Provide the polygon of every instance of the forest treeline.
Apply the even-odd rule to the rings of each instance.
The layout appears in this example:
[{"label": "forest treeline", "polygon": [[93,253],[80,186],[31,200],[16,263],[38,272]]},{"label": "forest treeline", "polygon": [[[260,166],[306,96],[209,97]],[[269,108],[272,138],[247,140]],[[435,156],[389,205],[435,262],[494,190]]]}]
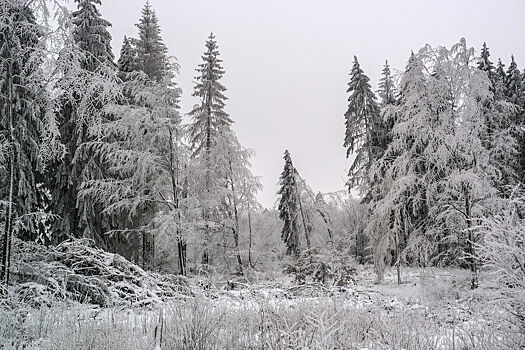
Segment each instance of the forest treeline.
[{"label": "forest treeline", "polygon": [[113,56],[109,22],[100,15],[101,0],[75,0],[78,9],[70,13],[59,5],[52,26],[45,0],[25,1],[11,0],[0,3],[0,193],[2,240],[1,280],[8,284],[12,242],[15,238],[51,246],[73,238],[90,238],[100,248],[122,255],[147,269],[183,274],[217,271],[242,275],[252,269],[274,273],[284,267],[300,280],[311,278],[324,281],[327,276],[348,274],[350,264],[373,262],[379,280],[388,266],[461,266],[472,270],[472,288],[477,285],[478,268],[500,264],[508,269],[508,281],[525,267],[522,183],[525,178],[525,77],[512,57],[507,69],[500,59],[495,67],[485,44],[479,58],[463,39],[449,48],[426,46],[410,55],[403,73],[393,74],[387,62],[383,68],[378,92],[374,92],[356,57],[351,68],[343,145],[350,160],[348,190],[325,194],[312,190],[293,165],[290,153],[285,151],[277,209],[263,209],[256,197],[261,181],[249,170],[253,151],[240,144],[232,128],[235,117],[227,114],[227,90],[221,81],[225,73],[216,38],[212,33],[206,40],[201,62],[197,66],[192,96],[199,102],[189,111],[180,111],[182,92],[176,83],[179,65],[174,57],[169,56],[154,9],[146,1],[137,24],[138,37],[124,37],[118,60]]}]

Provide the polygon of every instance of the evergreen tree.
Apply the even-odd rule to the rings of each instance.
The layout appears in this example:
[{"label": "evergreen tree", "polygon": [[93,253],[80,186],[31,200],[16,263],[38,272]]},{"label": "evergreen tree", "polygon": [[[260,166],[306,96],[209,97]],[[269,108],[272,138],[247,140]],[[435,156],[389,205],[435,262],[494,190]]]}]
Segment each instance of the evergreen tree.
[{"label": "evergreen tree", "polygon": [[220,128],[230,128],[232,121],[224,109],[227,98],[223,93],[227,90],[220,81],[225,72],[221,64],[220,55],[215,37],[212,32],[209,37],[206,43],[207,50],[202,57],[204,62],[199,65],[196,71],[200,74],[195,78],[197,82],[194,88],[193,96],[198,97],[201,101],[200,105],[195,106],[189,114],[192,118],[192,123],[190,127],[190,137],[194,156],[199,156],[206,155],[210,150],[215,136]]},{"label": "evergreen tree", "polygon": [[[101,208],[97,208],[90,204],[82,201],[77,201],[78,190],[82,182],[103,177],[104,173],[99,160],[95,159],[91,153],[79,152],[79,147],[90,139],[89,134],[89,129],[103,107],[103,88],[99,87],[89,98],[89,107],[84,103],[81,90],[90,84],[105,84],[97,80],[106,74],[110,80],[114,66],[110,42],[111,38],[108,28],[111,24],[102,18],[96,6],[101,4],[100,0],[75,0],[79,10],[72,12],[73,34],[73,41],[81,52],[80,67],[72,67],[70,71],[80,70],[72,74],[81,75],[83,80],[82,85],[76,85],[71,92],[66,90],[60,98],[62,102],[57,114],[61,139],[66,148],[66,155],[62,160],[51,165],[49,171],[51,193],[53,200],[51,206],[52,212],[61,216],[61,220],[56,220],[52,227],[54,233],[53,242],[58,243],[70,237],[80,237],[84,236],[96,239],[98,244],[105,241],[102,235],[109,227],[108,219],[100,215]],[[89,109],[87,119],[79,109]],[[65,75],[69,74],[67,70]]]},{"label": "evergreen tree", "polygon": [[374,160],[376,160],[379,153],[378,149],[374,143],[373,137],[374,131],[380,124],[379,110],[374,93],[371,90],[369,79],[364,73],[359,64],[357,57],[354,56],[354,63],[350,74],[351,79],[348,85],[347,93],[351,93],[348,99],[348,109],[345,115],[345,124],[346,130],[343,146],[347,148],[347,158],[354,152],[355,158],[349,170],[349,180],[348,182],[349,190],[356,186],[361,186],[361,190],[365,190],[368,184],[367,179],[368,172]]},{"label": "evergreen tree", "polygon": [[194,187],[202,209],[202,225],[204,250],[202,256],[202,260],[204,264],[210,263],[208,247],[211,241],[213,232],[219,227],[220,216],[217,209],[223,195],[221,181],[222,176],[221,169],[227,169],[227,164],[221,164],[212,159],[213,148],[216,144],[219,131],[229,133],[232,122],[229,116],[224,110],[226,97],[223,93],[227,90],[220,81],[225,72],[222,66],[215,37],[212,32],[206,43],[206,51],[202,57],[203,61],[196,70],[198,74],[194,91],[192,95],[200,99],[200,104],[196,105],[189,113],[192,119],[189,129],[189,135],[192,152],[192,156],[199,167],[198,176],[200,180]]},{"label": "evergreen tree", "polygon": [[[178,107],[181,91],[170,82],[151,83],[150,79],[140,80],[133,79],[124,83],[123,89],[131,91],[136,103],[132,104],[113,106],[118,117],[105,123],[99,138],[95,141],[87,142],[83,147],[92,151],[99,158],[105,159],[108,169],[104,177],[85,181],[81,187],[79,198],[103,208],[102,214],[111,217],[126,218],[123,224],[111,232],[117,234],[133,234],[130,240],[143,249],[138,253],[129,249],[122,254],[142,262],[144,268],[153,266],[155,250],[154,243],[157,235],[165,231],[166,224],[170,225],[170,232],[179,245],[180,263],[179,272],[185,275],[185,244],[182,206],[183,196],[184,170],[187,166],[186,149],[182,141],[184,135]],[[159,223],[161,217],[166,223]]]},{"label": "evergreen tree", "polygon": [[132,44],[132,40],[124,36],[124,38],[120,53],[120,56],[117,63],[119,72],[119,78],[123,81],[127,81],[129,73],[133,72],[136,68],[136,51]]},{"label": "evergreen tree", "polygon": [[72,12],[72,22],[74,26],[73,33],[73,37],[80,49],[88,53],[85,58],[83,68],[87,70],[93,71],[101,64],[106,63],[113,64],[114,58],[111,48],[111,35],[108,30],[111,25],[111,23],[101,17],[96,5],[101,5],[101,0],[75,0],[78,4],[78,10]]},{"label": "evergreen tree", "polygon": [[161,31],[155,11],[151,7],[148,0],[142,10],[142,17],[136,25],[139,31],[139,37],[136,41],[137,63],[137,68],[145,73],[152,80],[159,81],[168,75],[172,79],[172,68],[167,54],[168,50],[161,37]]},{"label": "evergreen tree", "polygon": [[37,23],[35,14],[26,2],[14,1],[2,1],[0,5],[0,135],[1,142],[0,167],[0,226],[2,230],[0,260],[0,283],[9,283],[9,268],[11,257],[11,248],[13,236],[26,240],[44,240],[47,233],[44,224],[46,215],[44,211],[46,198],[44,191],[43,161],[48,157],[42,153],[47,138],[46,133],[55,128],[54,118],[50,118],[51,99],[47,90],[45,73],[42,67],[47,57],[43,28]]},{"label": "evergreen tree", "polygon": [[502,80],[506,76],[504,68],[505,67],[505,63],[504,65],[499,57],[498,62],[496,69],[496,73]]},{"label": "evergreen tree", "polygon": [[[376,159],[380,159],[391,141],[391,133],[395,119],[395,112],[392,107],[397,104],[396,95],[396,90],[395,86],[388,62],[386,61],[379,84],[378,94],[381,99],[380,106],[380,119],[374,124],[374,128],[372,131],[372,140],[374,147],[377,150]],[[371,179],[373,183],[376,179]]]},{"label": "evergreen tree", "polygon": [[[371,170],[371,176],[374,180],[374,191],[370,205],[372,215],[366,229],[374,255],[374,268],[380,280],[385,268],[391,261],[393,256],[397,259],[396,263],[399,267],[402,248],[402,242],[406,242],[411,231],[422,230],[425,217],[426,208],[424,174],[426,168],[422,154],[427,142],[426,138],[432,129],[428,112],[427,91],[427,82],[423,72],[424,68],[420,59],[413,52],[410,57],[400,83],[399,105],[395,106],[392,113],[396,115],[395,124],[392,130],[392,140],[383,156]],[[391,254],[394,248],[396,253]]]},{"label": "evergreen tree", "polygon": [[492,73],[494,72],[495,68],[493,64],[489,59],[490,55],[490,51],[485,42],[484,41],[482,48],[479,61],[478,62],[478,69],[485,71],[489,73],[489,77],[490,79]]},{"label": "evergreen tree", "polygon": [[493,79],[494,83],[494,97],[496,100],[500,100],[504,99],[505,95],[505,83],[506,77],[505,68],[504,70],[505,65],[502,63],[501,59],[498,59],[498,62]]},{"label": "evergreen tree", "polygon": [[523,84],[523,77],[518,68],[513,56],[511,56],[511,62],[509,65],[505,78],[505,94],[506,100],[514,105],[513,110],[509,112],[510,116],[510,121],[514,137],[517,139],[519,144],[516,165],[516,171],[519,181],[523,182],[525,178],[525,132],[523,128],[525,125],[525,87]]},{"label": "evergreen tree", "polygon": [[[397,103],[396,95],[397,93],[388,61],[385,61],[377,92],[381,100],[379,105],[380,109],[380,117],[375,126],[372,132],[372,141],[377,151],[376,159],[380,159],[383,155],[392,140],[391,134],[396,118],[396,111],[395,107]],[[369,171],[368,177],[369,185],[369,189],[362,201],[364,203],[370,203],[376,199],[380,194],[380,185],[383,176],[375,171]]]},{"label": "evergreen tree", "polygon": [[491,90],[494,94],[496,91],[496,85],[495,87],[496,82],[495,69],[496,69],[493,64],[490,60],[490,51],[485,42],[484,42],[482,47],[480,56],[477,67],[481,70],[487,72],[488,78],[490,79],[491,83]]},{"label": "evergreen tree", "polygon": [[510,130],[512,122],[510,117],[512,113],[509,109],[509,105],[506,101],[507,88],[506,83],[507,78],[504,69],[504,65],[499,58],[497,67],[494,67],[489,58],[490,56],[489,50],[484,43],[482,49],[477,68],[482,71],[486,72],[490,82],[490,93],[483,98],[483,105],[482,112],[484,116],[484,128],[482,137],[485,148],[491,152],[491,157],[494,163],[499,165],[500,170],[503,175],[499,181],[498,186],[500,190],[504,192],[509,185],[515,182],[515,170],[508,167],[508,162],[516,163],[515,155],[506,153],[511,135]]},{"label": "evergreen tree", "polygon": [[279,212],[279,217],[284,223],[281,233],[281,237],[286,244],[287,248],[286,255],[294,254],[294,256],[298,256],[300,251],[299,236],[300,231],[298,222],[299,218],[299,195],[296,180],[296,171],[294,167],[288,150],[285,150],[284,157],[285,165],[280,177],[280,184],[281,186],[278,192],[280,199],[278,208]]},{"label": "evergreen tree", "polygon": [[396,91],[395,86],[388,61],[386,59],[382,72],[382,76],[380,80],[377,93],[381,100],[380,105],[382,106],[391,105],[396,103]]},{"label": "evergreen tree", "polygon": [[519,107],[523,105],[524,101],[522,81],[522,77],[520,72],[518,68],[513,55],[512,55],[510,64],[505,75],[505,94],[509,102],[513,103]]}]

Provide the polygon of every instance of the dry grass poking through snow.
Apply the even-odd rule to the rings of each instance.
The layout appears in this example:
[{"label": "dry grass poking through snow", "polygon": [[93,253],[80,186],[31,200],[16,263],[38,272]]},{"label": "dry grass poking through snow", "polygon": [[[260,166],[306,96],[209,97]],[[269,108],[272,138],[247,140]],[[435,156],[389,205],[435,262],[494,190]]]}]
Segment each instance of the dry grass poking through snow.
[{"label": "dry grass poking through snow", "polygon": [[388,276],[384,284],[375,285],[370,282],[369,271],[365,269],[360,274],[358,285],[347,289],[333,289],[316,286],[291,288],[286,285],[258,285],[230,292],[211,293],[145,309],[101,309],[75,306],[5,311],[0,319],[0,348],[54,349],[151,349],[153,344],[153,332],[160,306],[165,310],[165,323],[161,349],[386,349],[488,349],[519,349],[525,346],[525,337],[519,325],[513,324],[507,314],[490,301],[490,290],[470,291],[467,287],[469,278],[460,271],[435,270],[427,271],[412,269],[406,270],[404,279],[410,281],[398,287],[393,284],[393,276]]}]

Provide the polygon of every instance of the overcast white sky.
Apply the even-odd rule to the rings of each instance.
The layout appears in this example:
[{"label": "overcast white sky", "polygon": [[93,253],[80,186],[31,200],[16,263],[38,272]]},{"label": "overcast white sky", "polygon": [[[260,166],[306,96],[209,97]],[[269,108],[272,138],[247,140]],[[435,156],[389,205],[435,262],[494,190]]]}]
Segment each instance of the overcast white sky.
[{"label": "overcast white sky", "polygon": [[[290,151],[295,167],[315,191],[329,192],[343,189],[349,164],[342,146],[344,133],[344,115],[347,104],[346,86],[353,56],[357,55],[365,72],[376,86],[385,58],[396,69],[403,70],[411,50],[417,50],[425,44],[449,46],[465,36],[468,45],[479,50],[484,40],[489,45],[494,63],[499,56],[507,65],[513,52],[521,70],[525,62],[525,38],[523,34],[525,0],[482,0],[472,1],[450,0],[375,1],[299,0],[149,0],[159,17],[163,38],[171,55],[176,56],[181,66],[180,75],[176,80],[183,89],[182,112],[186,114],[197,101],[191,96],[196,67],[201,61],[205,41],[211,31],[216,34],[226,73],[223,82],[228,89],[226,110],[235,121],[234,128],[243,146],[255,149],[256,155],[252,161],[254,174],[261,176],[264,189],[259,198],[263,205],[270,208],[276,201],[277,182],[283,166],[282,156],[285,149]],[[113,46],[117,59],[124,35],[136,36],[136,26],[145,0],[102,0],[101,14],[112,23]]]}]

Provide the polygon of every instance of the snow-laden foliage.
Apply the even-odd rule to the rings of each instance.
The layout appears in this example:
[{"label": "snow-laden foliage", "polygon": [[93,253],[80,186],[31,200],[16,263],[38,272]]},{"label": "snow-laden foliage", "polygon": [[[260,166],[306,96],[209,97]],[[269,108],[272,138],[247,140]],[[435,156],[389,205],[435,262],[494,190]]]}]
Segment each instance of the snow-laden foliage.
[{"label": "snow-laden foliage", "polygon": [[373,134],[379,123],[379,109],[376,100],[376,95],[372,92],[368,76],[365,75],[355,55],[354,60],[350,75],[351,76],[347,91],[350,95],[348,99],[348,108],[345,114],[345,137],[343,146],[348,149],[346,153],[347,157],[353,154],[355,157],[349,171],[349,180],[348,182],[349,190],[357,186],[363,194],[368,188],[367,174],[372,164],[378,157],[378,150],[376,146]]},{"label": "snow-laden foliage", "polygon": [[299,225],[300,219],[299,194],[297,184],[297,172],[294,166],[289,152],[285,149],[284,158],[285,164],[280,179],[280,184],[281,186],[278,192],[280,199],[278,208],[279,212],[279,217],[283,222],[283,226],[281,232],[281,239],[285,242],[287,247],[286,254],[298,256],[300,251],[300,240],[299,236],[301,231]]},{"label": "snow-laden foliage", "polygon": [[[139,33],[139,38],[134,40],[136,54],[135,69],[142,71],[153,81],[160,81],[164,79],[173,77],[173,71],[177,71],[177,65],[173,64],[172,60],[168,55],[168,50],[163,41],[161,35],[161,29],[155,12],[151,7],[150,3],[146,2],[141,13],[142,15],[137,26]],[[125,45],[126,49],[126,55],[130,54],[130,48]],[[122,60],[121,62],[119,68],[122,68]]]},{"label": "snow-laden foliage", "polygon": [[188,136],[192,152],[190,184],[190,196],[201,213],[200,218],[196,223],[203,265],[209,265],[214,260],[229,261],[228,249],[213,249],[213,247],[232,247],[237,261],[237,271],[242,273],[243,265],[239,250],[240,218],[244,211],[254,207],[256,202],[255,195],[260,188],[259,180],[251,174],[249,159],[254,152],[241,146],[231,127],[233,121],[224,109],[227,98],[224,93],[227,88],[220,82],[225,72],[222,66],[217,43],[214,35],[211,33],[206,43],[206,51],[202,57],[203,61],[196,70],[198,74],[192,95],[200,100],[189,113],[191,121],[188,127]]},{"label": "snow-laden foliage", "polygon": [[24,301],[30,305],[37,306],[50,306],[60,301],[72,301],[103,306],[120,305],[137,306],[155,303],[172,298],[177,298],[193,294],[185,280],[172,275],[161,275],[148,272],[118,255],[106,252],[94,246],[92,241],[85,239],[66,241],[55,247],[48,248],[38,244],[17,241],[15,248],[19,257],[14,265],[13,274],[17,284],[14,292]]},{"label": "snow-laden foliage", "polygon": [[509,199],[506,208],[499,214],[482,218],[480,225],[476,227],[483,239],[474,246],[479,250],[479,257],[487,274],[485,282],[497,290],[500,295],[499,301],[517,318],[523,327],[525,326],[525,221],[523,217],[525,201],[523,194],[518,192]]},{"label": "snow-laden foliage", "polygon": [[[185,158],[181,120],[178,108],[180,89],[169,81],[153,82],[144,73],[138,72],[123,85],[133,96],[134,104],[122,105],[114,105],[107,111],[116,117],[106,122],[98,139],[81,145],[81,151],[95,154],[105,166],[105,177],[84,181],[80,188],[79,199],[85,199],[103,207],[103,214],[113,218],[122,218],[113,229],[113,233],[126,234],[137,233],[141,235],[154,228],[153,218],[157,209],[167,210],[175,217],[179,217],[180,204],[183,180],[182,172],[185,166]],[[142,260],[151,259],[148,255],[154,253],[144,251],[151,248],[143,246]]]},{"label": "snow-laden foliage", "polygon": [[[476,58],[472,49],[466,46],[464,39],[450,48],[425,46],[416,54],[411,55],[406,71],[401,80],[399,105],[395,109],[396,120],[392,132],[392,141],[384,156],[375,165],[371,174],[383,178],[378,198],[372,205],[372,217],[367,229],[372,240],[377,271],[380,276],[390,255],[390,249],[404,243],[404,256],[423,265],[438,261],[463,258],[472,271],[475,286],[476,263],[472,246],[478,239],[471,228],[479,219],[499,206],[498,185],[501,173],[484,141],[487,134],[487,128],[483,101],[491,97],[490,82],[486,74],[475,67]],[[515,143],[512,138],[506,138],[504,154],[514,153]]]}]

